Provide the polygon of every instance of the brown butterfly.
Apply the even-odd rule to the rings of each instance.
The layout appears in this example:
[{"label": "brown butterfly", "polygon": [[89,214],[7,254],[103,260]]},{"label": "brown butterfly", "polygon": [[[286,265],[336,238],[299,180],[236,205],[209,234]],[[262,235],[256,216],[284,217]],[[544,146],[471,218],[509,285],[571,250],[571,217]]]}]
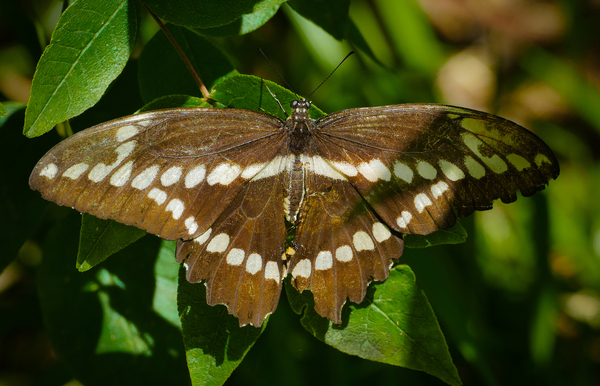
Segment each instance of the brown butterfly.
[{"label": "brown butterfly", "polygon": [[135,226],[169,240],[178,240],[176,258],[186,266],[189,282],[206,281],[208,304],[225,304],[242,325],[260,326],[278,304],[283,279],[290,273],[296,290],[311,289],[317,313],[341,324],[341,311],[345,301],[362,302],[369,282],[386,280],[393,261],[403,252],[403,234],[426,235],[452,226],[458,217],[491,208],[493,199],[514,202],[518,189],[525,197],[534,194],[559,175],[559,165],[553,153],[537,136],[514,123],[492,115],[464,108],[426,104],[413,104],[344,110],[313,121],[308,115],[309,101],[297,100],[291,103],[292,113],[285,121],[264,113],[236,109],[184,108],[153,111],[110,121],[75,134],[50,150],[38,163],[30,176],[30,185],[46,199],[103,218]]}]

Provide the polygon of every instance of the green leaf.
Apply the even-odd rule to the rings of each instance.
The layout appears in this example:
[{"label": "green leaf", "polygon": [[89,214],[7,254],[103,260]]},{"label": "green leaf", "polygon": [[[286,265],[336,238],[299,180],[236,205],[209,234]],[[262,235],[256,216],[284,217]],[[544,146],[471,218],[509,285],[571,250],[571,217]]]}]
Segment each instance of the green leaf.
[{"label": "green leaf", "polygon": [[145,0],[147,6],[158,16],[162,19],[177,25],[201,28],[212,28],[227,25],[238,19],[244,15],[259,12],[269,8],[283,4],[286,0],[227,0],[223,1],[205,0],[195,0],[192,7],[189,0],[172,0],[168,1],[160,0]]},{"label": "green leaf", "polygon": [[[222,80],[216,84],[211,93],[211,98],[226,107],[232,108],[245,109],[263,112],[285,119],[286,118],[273,96],[269,93],[269,89],[275,95],[285,109],[289,111],[290,102],[300,97],[275,83],[254,76],[246,75],[233,75]],[[327,115],[315,106],[311,105],[309,112],[310,116],[315,119]]]},{"label": "green leaf", "polygon": [[276,14],[280,7],[279,4],[254,13],[243,15],[238,19],[229,24],[218,27],[198,30],[200,33],[207,36],[222,37],[239,35],[243,35],[254,31],[262,26]]},{"label": "green leaf", "polygon": [[43,249],[44,257],[37,273],[38,288],[46,333],[56,353],[83,385],[165,385],[170,384],[185,385],[190,383],[177,315],[175,290],[178,265],[173,258],[172,251],[162,250],[157,254],[161,242],[158,238],[147,236],[117,253],[118,258],[109,260],[100,266],[83,273],[74,270],[73,263],[77,253],[78,230],[80,225],[79,215],[72,210],[69,216],[55,225],[47,235]]},{"label": "green leaf", "polygon": [[74,2],[62,15],[54,32],[50,43],[38,63],[34,77],[23,132],[29,137],[36,137],[50,130],[56,124],[79,114],[95,104],[104,93],[109,85],[123,69],[130,55],[136,36],[136,16],[134,3],[127,0],[87,0]]},{"label": "green leaf", "polygon": [[347,25],[346,33],[345,38],[364,53],[376,63],[381,66],[384,67],[384,66],[377,58],[369,45],[356,25],[352,19],[349,19]]},{"label": "green leaf", "polygon": [[343,352],[371,360],[422,371],[437,377],[451,385],[461,385],[460,379],[448,351],[448,347],[432,309],[424,293],[417,287],[414,274],[408,266],[402,264],[393,269],[385,283],[370,287],[366,299],[359,305],[351,304],[344,309],[344,324],[340,326],[334,325],[328,320],[317,315],[313,307],[312,295],[306,291],[300,294],[286,281],[286,290],[293,309],[299,314],[304,310],[301,322],[306,329],[319,339]]},{"label": "green leaf", "polygon": [[224,305],[209,306],[206,301],[206,286],[201,283],[192,284],[187,281],[185,275],[185,270],[182,266],[180,271],[178,297],[178,308],[182,325],[182,329],[188,365],[193,385],[222,385],[239,364],[267,326],[266,320],[261,329],[250,326],[239,327],[239,320],[228,313]]},{"label": "green leaf", "polygon": [[146,235],[146,232],[138,228],[122,224],[113,220],[103,220],[87,214],[82,214],[82,220],[81,224],[79,246],[77,258],[77,269],[81,271],[86,271],[99,264],[105,260],[105,259]]},{"label": "green leaf", "polygon": [[0,103],[0,118],[2,118],[8,114],[7,110],[1,102]]},{"label": "green leaf", "polygon": [[414,248],[424,248],[437,245],[450,244],[457,244],[464,243],[468,237],[466,230],[458,221],[454,226],[449,229],[444,230],[440,230],[428,235],[405,235],[404,239],[405,243],[405,247]]},{"label": "green leaf", "polygon": [[[202,97],[201,91],[181,58],[175,49],[162,31],[158,31],[145,47],[139,60],[138,71],[140,91],[145,102],[149,102],[156,98],[172,94],[178,94]],[[196,33],[185,28],[174,26],[168,26],[168,28],[180,46],[195,69],[198,75],[206,87],[210,89],[217,79],[221,78],[235,71],[232,65],[224,54],[204,38]]]},{"label": "green leaf", "polygon": [[346,29],[349,19],[348,15],[350,4],[350,0],[331,1],[329,0],[291,0],[287,2],[293,9],[305,18],[310,20],[322,28],[337,40],[342,40],[345,36]]}]

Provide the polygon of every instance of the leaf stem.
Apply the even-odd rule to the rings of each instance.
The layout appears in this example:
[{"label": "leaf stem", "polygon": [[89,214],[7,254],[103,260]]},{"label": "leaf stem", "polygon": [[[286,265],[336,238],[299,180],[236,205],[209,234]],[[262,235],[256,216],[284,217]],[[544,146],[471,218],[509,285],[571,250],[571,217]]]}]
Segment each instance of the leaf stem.
[{"label": "leaf stem", "polygon": [[193,66],[177,42],[173,36],[161,20],[148,7],[143,0],[140,1],[157,23],[161,29],[165,34],[178,53],[181,58],[188,69],[194,80],[198,86],[204,98],[209,99],[209,92],[199,77]]}]

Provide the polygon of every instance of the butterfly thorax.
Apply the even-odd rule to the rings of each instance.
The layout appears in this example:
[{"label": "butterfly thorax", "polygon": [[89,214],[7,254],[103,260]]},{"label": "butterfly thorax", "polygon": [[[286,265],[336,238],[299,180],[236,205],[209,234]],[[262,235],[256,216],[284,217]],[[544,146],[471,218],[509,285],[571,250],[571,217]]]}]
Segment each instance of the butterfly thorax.
[{"label": "butterfly thorax", "polygon": [[305,169],[303,165],[303,155],[306,155],[310,147],[311,133],[315,125],[314,120],[308,116],[308,111],[310,107],[310,102],[305,100],[293,100],[290,105],[292,108],[292,114],[287,118],[284,128],[289,135],[288,150],[288,159],[289,165],[284,180],[284,209],[287,220],[296,225],[299,219],[299,213],[306,193],[305,186]]}]

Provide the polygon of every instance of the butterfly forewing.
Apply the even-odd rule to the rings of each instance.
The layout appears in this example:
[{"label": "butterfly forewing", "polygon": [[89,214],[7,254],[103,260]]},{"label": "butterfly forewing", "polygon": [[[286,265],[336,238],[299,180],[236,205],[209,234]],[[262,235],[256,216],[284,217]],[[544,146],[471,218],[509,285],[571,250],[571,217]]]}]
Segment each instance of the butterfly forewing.
[{"label": "butterfly forewing", "polygon": [[558,164],[551,150],[536,136],[514,123],[489,114],[450,106],[430,105],[400,105],[347,110],[327,116],[319,120],[315,144],[320,154],[327,159],[330,165],[345,176],[391,228],[403,233],[428,234],[438,229],[446,229],[455,224],[454,207],[461,218],[477,210],[491,209],[493,200],[500,198],[505,202],[514,202],[518,189],[526,197],[544,188],[550,179],[559,176]]},{"label": "butterfly forewing", "polygon": [[208,109],[172,109],[142,114],[109,122],[81,132],[63,141],[42,158],[32,173],[29,183],[33,189],[40,190],[44,198],[102,218],[109,218],[130,225],[136,226],[167,239],[192,239],[203,233],[226,208],[246,182],[268,165],[280,149],[283,136],[280,132],[281,121],[265,114],[242,110]]}]

